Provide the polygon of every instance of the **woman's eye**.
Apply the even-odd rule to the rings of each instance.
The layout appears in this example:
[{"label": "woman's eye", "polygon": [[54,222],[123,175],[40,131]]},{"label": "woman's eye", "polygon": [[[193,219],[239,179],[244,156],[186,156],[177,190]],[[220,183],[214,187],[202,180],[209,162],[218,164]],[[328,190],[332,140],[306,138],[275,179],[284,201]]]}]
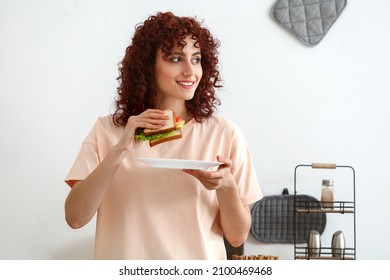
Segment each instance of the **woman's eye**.
[{"label": "woman's eye", "polygon": [[193,58],[192,59],[192,63],[194,64],[196,64],[200,63],[201,59],[200,57],[195,57]]},{"label": "woman's eye", "polygon": [[171,57],[171,62],[175,62],[176,63],[181,61],[181,57],[179,56],[175,56]]}]

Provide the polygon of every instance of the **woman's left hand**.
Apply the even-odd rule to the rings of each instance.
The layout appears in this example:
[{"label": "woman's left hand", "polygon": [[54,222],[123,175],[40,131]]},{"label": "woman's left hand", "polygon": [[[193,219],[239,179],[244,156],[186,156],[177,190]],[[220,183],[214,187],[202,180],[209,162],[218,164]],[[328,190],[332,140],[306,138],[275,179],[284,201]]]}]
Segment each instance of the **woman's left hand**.
[{"label": "woman's left hand", "polygon": [[187,173],[198,179],[204,186],[208,190],[215,190],[218,199],[219,213],[222,231],[225,237],[232,246],[237,247],[241,245],[247,238],[251,223],[251,217],[249,207],[242,204],[236,182],[231,172],[232,162],[230,159],[225,159],[221,156],[217,156],[217,160],[222,163],[216,171],[194,170],[183,170]]},{"label": "woman's left hand", "polygon": [[225,159],[221,156],[217,156],[217,161],[222,163],[216,171],[199,170],[187,169],[182,170],[191,175],[199,180],[203,184],[206,189],[211,190],[215,190],[221,188],[230,188],[236,186],[234,179],[231,173],[232,160],[228,159]]}]

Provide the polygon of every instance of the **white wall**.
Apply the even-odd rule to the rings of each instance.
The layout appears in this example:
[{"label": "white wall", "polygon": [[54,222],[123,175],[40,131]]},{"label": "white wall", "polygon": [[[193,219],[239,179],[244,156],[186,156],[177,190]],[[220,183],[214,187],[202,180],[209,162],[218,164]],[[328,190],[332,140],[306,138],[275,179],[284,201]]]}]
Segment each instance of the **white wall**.
[{"label": "white wall", "polygon": [[[80,230],[70,230],[64,220],[63,203],[69,190],[63,181],[78,151],[82,140],[97,117],[110,113],[116,85],[117,67],[136,25],[155,12],[170,10],[180,15],[198,15],[222,43],[220,54],[225,87],[220,96],[223,102],[220,113],[235,121],[243,130],[252,151],[261,186],[265,195],[279,194],[285,186],[293,190],[293,171],[296,165],[303,163],[324,162],[351,165],[356,169],[357,209],[357,259],[390,259],[389,231],[390,161],[390,131],[388,123],[390,119],[390,86],[385,77],[390,73],[390,42],[387,13],[390,9],[390,2],[386,0],[349,1],[344,12],[321,43],[313,48],[307,48],[272,21],[268,13],[275,0],[221,1],[198,0],[194,2],[172,1],[98,1],[0,0],[0,107],[2,132],[0,150],[0,259],[91,259],[95,221]],[[246,253],[279,255],[284,259],[293,259],[293,249],[291,245],[261,244],[250,237],[246,245]],[[329,223],[332,230],[340,225]]]}]

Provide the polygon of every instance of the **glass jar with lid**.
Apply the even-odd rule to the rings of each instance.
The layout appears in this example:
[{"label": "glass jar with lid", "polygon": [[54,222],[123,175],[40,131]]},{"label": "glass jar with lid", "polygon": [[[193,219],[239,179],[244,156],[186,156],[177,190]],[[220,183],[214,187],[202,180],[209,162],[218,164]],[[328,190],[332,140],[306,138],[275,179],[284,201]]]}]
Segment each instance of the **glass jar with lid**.
[{"label": "glass jar with lid", "polygon": [[322,180],[321,202],[322,208],[334,208],[334,197],[333,180],[329,179],[326,179]]}]

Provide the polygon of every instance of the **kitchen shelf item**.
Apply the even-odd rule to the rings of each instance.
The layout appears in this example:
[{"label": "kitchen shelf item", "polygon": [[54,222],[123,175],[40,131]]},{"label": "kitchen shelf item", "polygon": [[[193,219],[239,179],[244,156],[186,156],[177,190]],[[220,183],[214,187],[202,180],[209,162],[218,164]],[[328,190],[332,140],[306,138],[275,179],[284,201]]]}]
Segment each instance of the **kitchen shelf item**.
[{"label": "kitchen shelf item", "polygon": [[[355,175],[355,171],[352,166],[342,165],[338,165],[331,163],[315,163],[311,164],[301,164],[296,166],[294,170],[294,218],[294,259],[307,259],[342,260],[356,260],[356,210]],[[318,204],[309,202],[300,202],[298,198],[300,194],[297,191],[297,173],[301,168],[322,169],[334,169],[336,173],[336,169],[348,169],[352,171],[352,201],[341,201],[335,200],[333,204],[333,208],[326,208],[318,207]],[[314,213],[325,213],[330,215],[335,214],[349,214],[353,222],[353,239],[348,243],[353,245],[345,248],[345,242],[339,235],[338,246],[343,247],[336,255],[334,249],[337,240],[333,240],[334,242],[333,246],[326,247],[321,245],[320,254],[311,254],[310,248],[305,243],[305,247],[300,245],[298,226],[298,217],[305,213],[309,214]]]},{"label": "kitchen shelf item", "polygon": [[326,180],[322,180],[322,184],[321,203],[323,208],[333,208],[334,206],[334,197],[333,180],[325,179]]},{"label": "kitchen shelf item", "polygon": [[316,230],[311,230],[309,236],[307,244],[308,248],[308,255],[311,257],[319,257],[321,253],[321,238],[320,233]]},{"label": "kitchen shelf item", "polygon": [[345,239],[344,235],[342,231],[337,231],[333,234],[332,241],[332,256],[335,257],[340,257],[344,254],[345,244]]},{"label": "kitchen shelf item", "polygon": [[[297,195],[281,194],[283,195],[273,195],[265,196],[253,205],[251,211],[252,222],[251,227],[251,233],[257,241],[268,243],[288,243],[292,244],[295,240],[298,242],[307,242],[307,237],[311,230],[316,230],[321,234],[326,226],[326,213],[312,211],[309,213],[303,213],[295,215],[294,204],[307,205],[311,205],[310,210],[321,210],[321,202],[315,197],[303,194]],[[293,235],[296,228],[297,234]]]}]

